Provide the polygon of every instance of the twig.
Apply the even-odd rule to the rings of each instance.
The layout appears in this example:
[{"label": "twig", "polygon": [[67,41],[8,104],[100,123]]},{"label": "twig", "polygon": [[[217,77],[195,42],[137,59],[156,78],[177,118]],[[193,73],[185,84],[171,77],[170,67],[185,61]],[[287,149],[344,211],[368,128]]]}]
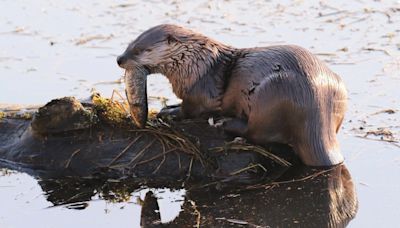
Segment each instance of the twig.
[{"label": "twig", "polygon": [[89,192],[82,191],[84,192],[79,192],[66,200],[63,202],[72,203],[81,203],[79,202],[70,202],[75,199],[76,199],[81,196],[86,194]]},{"label": "twig", "polygon": [[163,154],[165,154],[166,150],[166,145],[165,147],[164,139],[157,135],[156,136],[162,146]]},{"label": "twig", "polygon": [[378,139],[371,138],[363,136],[355,135],[355,137],[368,140],[375,141],[386,142],[392,145],[400,148],[400,145],[396,144],[399,143],[398,141],[394,140]]},{"label": "twig", "polygon": [[110,166],[122,156],[138,139],[141,138],[141,135],[140,135],[137,137],[132,141],[117,155],[108,165],[109,166]]},{"label": "twig", "polygon": [[191,171],[193,163],[194,158],[192,155],[188,170],[187,177],[186,179],[188,180],[189,179],[191,175]]},{"label": "twig", "polygon": [[[112,101],[114,101],[121,109],[122,107],[122,111],[123,109],[125,113],[130,113],[127,111],[126,104],[127,102],[126,101],[122,95],[116,90],[114,89],[112,93],[111,100]],[[120,98],[123,102],[123,106],[122,104],[119,103],[121,102],[115,101],[114,100],[114,94],[115,94],[120,97]]]},{"label": "twig", "polygon": [[293,183],[300,182],[315,178],[316,177],[331,171],[339,167],[335,166],[335,167],[325,170],[320,171],[307,176],[302,178],[285,181],[272,182],[267,184],[257,185],[249,186],[245,188],[248,189],[255,189],[263,187],[268,188],[272,186],[283,184]]},{"label": "twig", "polygon": [[259,228],[265,228],[269,226],[262,226],[251,223],[243,220],[234,219],[230,218],[232,219],[224,218],[214,218],[217,220],[222,220],[226,221],[230,223],[241,225],[243,225]]},{"label": "twig", "polygon": [[337,56],[337,54],[333,53],[315,53],[315,55],[322,56]]},{"label": "twig", "polygon": [[262,165],[258,163],[256,164],[251,164],[251,165],[236,171],[230,173],[229,175],[233,176],[246,171],[250,169],[258,167],[262,169],[265,172],[267,172],[267,169]]},{"label": "twig", "polygon": [[169,150],[168,150],[163,154],[159,154],[152,157],[146,160],[141,161],[135,164],[138,165],[139,165],[150,162],[157,159],[158,158],[164,155],[177,150],[178,149],[174,148]]},{"label": "twig", "polygon": [[150,143],[145,146],[142,150],[138,152],[136,156],[128,163],[129,166],[138,158],[151,146],[152,146],[155,141],[155,139],[153,139]]},{"label": "twig", "polygon": [[165,161],[166,157],[164,152],[163,154],[163,158],[157,167],[152,173],[153,174],[157,173],[157,172]]},{"label": "twig", "polygon": [[384,113],[388,114],[392,114],[396,113],[397,110],[389,109],[385,109],[371,114],[370,115],[370,116],[375,115],[381,114]]},{"label": "twig", "polygon": [[73,157],[78,153],[79,153],[81,149],[78,149],[76,150],[72,153],[70,157],[67,161],[64,168],[68,168],[71,162]]},{"label": "twig", "polygon": [[368,19],[369,18],[371,17],[369,16],[365,16],[367,17],[363,17],[348,23],[346,24],[349,25],[363,21]]},{"label": "twig", "polygon": [[[198,147],[191,142],[191,140],[187,139],[186,136],[177,131],[170,127],[166,129],[164,129],[160,127],[156,128],[156,126],[151,126],[150,128],[144,129],[138,129],[132,130],[130,131],[141,132],[148,132],[157,135],[163,139],[163,142],[172,148],[173,147],[177,148],[181,151],[185,153],[187,153],[191,155],[195,155],[200,161],[204,168],[204,164],[202,154]],[[172,133],[166,132],[162,130],[166,130],[172,131]],[[172,144],[173,141],[176,145]]]},{"label": "twig", "polygon": [[367,48],[362,48],[362,50],[371,51],[378,51],[382,52],[387,55],[389,56],[393,56],[389,53],[390,52],[384,49],[382,49],[369,47]]},{"label": "twig", "polygon": [[235,144],[226,144],[226,146],[224,147],[218,147],[210,148],[209,151],[218,152],[223,152],[227,150],[249,151],[253,151],[259,153],[264,156],[269,158],[274,161],[284,166],[291,166],[291,163],[285,160],[262,148],[258,146],[249,145]]},{"label": "twig", "polygon": [[201,215],[200,211],[198,211],[197,207],[194,201],[193,200],[189,200],[189,201],[191,204],[195,214],[197,215],[196,222],[196,226],[194,226],[198,228],[200,227],[201,219]]},{"label": "twig", "polygon": [[317,18],[320,17],[324,17],[340,14],[349,12],[345,10],[340,10],[333,12],[324,14],[320,13],[322,14],[319,14]]},{"label": "twig", "polygon": [[181,162],[180,154],[176,152],[176,154],[178,158],[178,163],[179,171],[182,169]]}]

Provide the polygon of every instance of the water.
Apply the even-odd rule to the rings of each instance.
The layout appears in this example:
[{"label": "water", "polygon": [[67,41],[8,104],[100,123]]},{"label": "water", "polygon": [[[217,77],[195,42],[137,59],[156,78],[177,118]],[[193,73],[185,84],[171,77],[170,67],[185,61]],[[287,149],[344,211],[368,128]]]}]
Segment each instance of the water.
[{"label": "water", "polygon": [[[107,201],[102,199],[96,194],[87,204],[87,206],[84,210],[70,209],[74,205],[60,206],[55,206],[45,198],[49,195],[44,195],[43,190],[35,179],[26,174],[17,173],[11,174],[2,174],[0,180],[0,192],[2,201],[4,206],[0,210],[0,227],[25,227],[30,224],[36,227],[108,227],[113,226],[128,227],[138,227],[140,223],[141,206],[138,199],[144,199],[144,197],[149,190],[153,191],[159,199],[160,211],[162,216],[160,221],[168,222],[174,219],[178,215],[183,202],[184,190],[154,189],[139,189],[128,196],[124,202]],[[56,191],[62,191],[61,188],[54,187],[46,194]],[[68,197],[77,196],[73,194]]]},{"label": "water", "polygon": [[[390,130],[394,141],[400,141],[400,93],[398,89],[400,84],[400,3],[396,1],[345,1],[325,2],[303,1],[250,1],[246,4],[241,1],[198,1],[194,2],[174,1],[152,1],[127,3],[111,1],[69,1],[63,2],[47,0],[32,1],[14,1],[2,0],[0,13],[0,103],[43,104],[53,98],[67,96],[88,97],[92,88],[110,97],[113,89],[123,92],[123,85],[119,82],[123,73],[117,66],[115,59],[136,36],[149,27],[162,23],[175,23],[198,30],[222,42],[239,47],[263,46],[277,44],[296,44],[307,48],[326,61],[333,70],[342,76],[349,91],[349,109],[339,136],[342,150],[346,158],[346,164],[353,178],[359,202],[359,209],[355,219],[351,221],[349,227],[395,227],[400,214],[398,193],[400,189],[399,178],[400,164],[399,143],[376,141],[362,138],[367,132],[383,128]],[[141,206],[135,198],[144,198],[147,188],[132,192],[129,201],[112,203],[95,194],[84,210],[68,209],[64,206],[54,206],[47,199],[37,180],[25,174],[13,173],[0,176],[0,198],[3,206],[0,210],[0,227],[25,227],[29,225],[40,227],[69,227],[73,226],[90,227],[126,226],[139,227]],[[162,222],[171,221],[179,212],[185,190],[172,191],[160,189],[153,189],[160,205]],[[166,96],[170,105],[179,101],[174,96],[166,79],[159,75],[152,75],[149,80],[149,97]],[[154,98],[150,105],[154,108],[160,108],[160,101]],[[376,113],[387,109],[394,109],[394,114]],[[380,136],[367,136],[379,140]]]}]

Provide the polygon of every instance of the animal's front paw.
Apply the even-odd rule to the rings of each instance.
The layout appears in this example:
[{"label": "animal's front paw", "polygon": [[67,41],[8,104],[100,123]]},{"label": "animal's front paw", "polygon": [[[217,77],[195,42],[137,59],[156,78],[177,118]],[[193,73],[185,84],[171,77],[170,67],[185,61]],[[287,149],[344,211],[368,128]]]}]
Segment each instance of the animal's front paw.
[{"label": "animal's front paw", "polygon": [[222,128],[224,129],[225,133],[235,136],[245,136],[247,133],[247,123],[245,120],[234,118],[226,119],[225,119],[222,124]]},{"label": "animal's front paw", "polygon": [[177,120],[182,119],[182,113],[181,108],[182,107],[174,105],[176,106],[168,106],[160,110],[161,111],[157,114],[157,118],[164,119],[168,119]]},{"label": "animal's front paw", "polygon": [[231,118],[224,118],[217,120],[216,121],[213,117],[209,117],[211,118],[208,118],[208,122],[210,126],[218,128],[224,128],[225,121],[226,122],[227,122],[233,119]]},{"label": "animal's front paw", "polygon": [[242,145],[246,144],[247,140],[245,138],[241,137],[236,137],[230,142],[228,143],[237,144],[242,144]]}]

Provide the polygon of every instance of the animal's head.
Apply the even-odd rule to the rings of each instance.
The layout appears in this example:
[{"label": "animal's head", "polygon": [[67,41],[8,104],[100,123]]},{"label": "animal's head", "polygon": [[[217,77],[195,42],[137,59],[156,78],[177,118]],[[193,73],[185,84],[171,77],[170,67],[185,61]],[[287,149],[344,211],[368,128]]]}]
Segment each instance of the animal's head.
[{"label": "animal's head", "polygon": [[[117,58],[118,65],[122,68],[126,69],[130,69],[137,65],[143,66],[151,70],[156,69],[170,63],[178,58],[183,58],[184,56],[183,52],[187,50],[187,46],[182,43],[187,42],[189,37],[193,36],[194,32],[179,26],[167,24],[163,24],[152,28],[144,32],[132,42],[128,46],[124,53]],[[151,73],[157,73],[156,71]]]},{"label": "animal's head", "polygon": [[175,35],[181,35],[185,33],[186,29],[173,25],[159,25],[148,30],[143,33],[131,43],[129,45],[123,54],[117,58],[118,65],[126,70],[125,75],[126,94],[129,105],[132,118],[135,124],[141,128],[145,126],[147,119],[147,100],[146,85],[147,75],[150,73],[163,73],[160,70],[170,63],[171,59],[175,59],[174,56],[178,55],[181,50],[182,45],[178,45],[178,39]]},{"label": "animal's head", "polygon": [[137,66],[143,67],[150,73],[161,73],[168,77],[172,85],[174,92],[178,97],[183,98],[185,91],[189,88],[203,75],[208,71],[212,64],[216,61],[220,54],[221,49],[228,47],[203,35],[192,30],[175,25],[167,24],[163,24],[154,27],[144,32],[131,43],[129,45],[124,53],[117,58],[118,65],[127,70],[133,69]]}]

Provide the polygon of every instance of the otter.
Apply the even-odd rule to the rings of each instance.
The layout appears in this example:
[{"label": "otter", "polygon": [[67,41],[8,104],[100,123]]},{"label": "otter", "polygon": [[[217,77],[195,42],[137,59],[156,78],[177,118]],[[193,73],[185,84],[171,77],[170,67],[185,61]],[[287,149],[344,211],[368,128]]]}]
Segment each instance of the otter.
[{"label": "otter", "polygon": [[[340,77],[329,69],[324,63],[306,49],[293,45],[283,45],[240,49],[224,44],[192,30],[175,25],[163,24],[148,29],[130,43],[125,52],[117,58],[118,65],[126,70],[126,86],[130,91],[128,101],[132,109],[148,110],[145,100],[146,74],[161,73],[169,79],[174,93],[183,100],[181,106],[174,109],[184,118],[192,118],[216,114],[232,118],[223,124],[224,131],[242,137],[256,144],[279,143],[288,144],[307,166],[331,166],[344,162],[336,136],[342,123],[347,105],[347,91]],[[140,116],[132,112],[137,125],[142,128],[147,120],[142,111]]]}]

